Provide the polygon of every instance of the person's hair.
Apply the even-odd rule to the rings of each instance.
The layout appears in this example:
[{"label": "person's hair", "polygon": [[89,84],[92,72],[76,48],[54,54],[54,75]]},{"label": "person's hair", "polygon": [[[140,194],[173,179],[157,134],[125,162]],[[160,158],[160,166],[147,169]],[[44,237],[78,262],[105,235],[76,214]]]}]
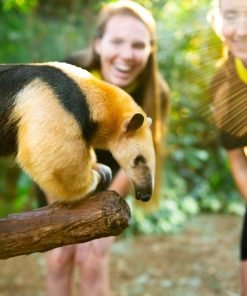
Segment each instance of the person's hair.
[{"label": "person's hair", "polygon": [[212,7],[208,13],[207,18],[208,22],[210,23],[217,35],[219,35],[219,25],[220,11],[220,0],[212,0]]},{"label": "person's hair", "polygon": [[228,46],[225,44],[222,35],[222,25],[221,4],[221,0],[212,0],[212,8],[209,12],[207,16],[207,18],[213,29],[220,39],[223,41],[222,46],[222,58],[220,63],[224,63],[225,60],[228,59],[228,58],[230,54]]},{"label": "person's hair", "polygon": [[215,0],[213,1],[214,7],[216,7],[220,8],[221,4],[221,1],[219,0]]},{"label": "person's hair", "polygon": [[[88,70],[100,69],[100,60],[98,55],[95,51],[93,46],[95,39],[103,37],[107,23],[112,16],[119,15],[125,15],[132,16],[143,23],[150,33],[151,39],[151,52],[146,67],[138,79],[138,88],[143,89],[143,102],[142,107],[147,114],[153,119],[152,128],[153,136],[156,152],[157,164],[162,163],[159,159],[161,152],[162,154],[161,147],[162,136],[165,129],[163,122],[166,122],[162,116],[166,116],[167,110],[163,110],[168,108],[168,88],[166,82],[161,77],[158,70],[157,53],[157,47],[156,24],[153,17],[149,11],[137,3],[129,0],[122,0],[115,2],[106,4],[102,9],[97,17],[96,30],[93,38],[91,47],[79,52],[74,56],[78,65]],[[163,168],[159,168],[156,173],[157,178],[156,185],[158,182],[159,171]],[[165,104],[161,102],[161,96],[165,97]]]}]

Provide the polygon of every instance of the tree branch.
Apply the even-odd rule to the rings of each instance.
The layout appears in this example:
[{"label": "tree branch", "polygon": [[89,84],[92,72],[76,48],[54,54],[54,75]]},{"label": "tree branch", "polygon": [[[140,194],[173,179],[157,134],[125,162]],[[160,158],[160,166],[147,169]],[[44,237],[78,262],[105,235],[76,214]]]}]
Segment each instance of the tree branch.
[{"label": "tree branch", "polygon": [[127,202],[114,191],[102,191],[95,194],[88,199],[74,203],[66,204],[57,202],[42,208],[33,211],[20,214],[14,214],[10,215],[5,219],[0,219],[0,259],[4,259],[15,256],[37,252],[43,252],[61,246],[77,243],[83,243],[98,238],[110,236],[115,236],[119,234],[129,225],[130,217],[130,210]]}]

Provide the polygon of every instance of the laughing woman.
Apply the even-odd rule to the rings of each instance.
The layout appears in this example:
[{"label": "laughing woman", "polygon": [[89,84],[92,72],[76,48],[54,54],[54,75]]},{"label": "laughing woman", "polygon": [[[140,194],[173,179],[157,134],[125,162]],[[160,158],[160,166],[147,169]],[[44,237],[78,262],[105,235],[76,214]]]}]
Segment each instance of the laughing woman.
[{"label": "laughing woman", "polygon": [[[168,102],[168,88],[166,83],[162,78],[158,70],[157,55],[156,24],[152,16],[143,6],[131,1],[118,1],[104,6],[97,19],[96,32],[90,48],[77,52],[65,61],[86,69],[99,78],[122,88],[129,93],[153,120],[152,131],[155,145],[157,162],[156,175],[156,188],[153,201],[158,194],[158,181],[160,174],[160,160],[161,148],[166,125]],[[104,296],[110,295],[110,291],[108,274],[109,268],[109,255],[113,238],[103,238],[86,243],[62,247],[48,252],[47,257],[47,294],[51,296],[71,296],[72,276],[73,269],[77,264],[80,269],[80,277],[81,295]],[[97,151],[98,161],[111,167],[114,177],[109,189],[117,191],[122,196],[126,196],[129,192],[129,185],[127,177],[110,154],[105,151]]]}]

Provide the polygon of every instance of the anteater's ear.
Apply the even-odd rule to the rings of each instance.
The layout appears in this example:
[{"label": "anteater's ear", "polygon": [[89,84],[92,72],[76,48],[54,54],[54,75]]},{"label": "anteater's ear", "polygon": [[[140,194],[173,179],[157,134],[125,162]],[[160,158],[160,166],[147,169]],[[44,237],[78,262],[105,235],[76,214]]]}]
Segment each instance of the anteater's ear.
[{"label": "anteater's ear", "polygon": [[127,132],[131,132],[135,131],[141,127],[144,121],[144,117],[141,113],[137,113],[133,115],[132,118],[126,120],[124,124],[124,131]]}]

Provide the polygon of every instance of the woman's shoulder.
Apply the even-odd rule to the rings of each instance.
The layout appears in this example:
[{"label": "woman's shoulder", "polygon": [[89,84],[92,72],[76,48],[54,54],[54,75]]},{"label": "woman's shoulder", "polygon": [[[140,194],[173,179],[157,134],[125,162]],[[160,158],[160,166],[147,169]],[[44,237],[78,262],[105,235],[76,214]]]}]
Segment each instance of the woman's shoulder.
[{"label": "woman's shoulder", "polygon": [[216,92],[220,89],[224,89],[228,91],[232,84],[235,83],[238,78],[235,68],[234,62],[234,58],[233,57],[229,57],[226,59],[220,60],[220,61],[217,65],[209,86],[209,88],[210,94],[214,96]]},{"label": "woman's shoulder", "polygon": [[76,51],[71,54],[72,55],[67,56],[64,60],[64,62],[77,66],[82,68],[87,69],[90,67],[91,57],[90,49],[82,49],[77,51]]},{"label": "woman's shoulder", "polygon": [[235,69],[235,65],[234,58],[230,53],[225,59],[225,57],[219,60],[216,64],[216,73],[213,78],[213,79],[217,79],[218,77],[222,78],[223,76],[225,77],[229,77],[235,75],[234,71]]}]

